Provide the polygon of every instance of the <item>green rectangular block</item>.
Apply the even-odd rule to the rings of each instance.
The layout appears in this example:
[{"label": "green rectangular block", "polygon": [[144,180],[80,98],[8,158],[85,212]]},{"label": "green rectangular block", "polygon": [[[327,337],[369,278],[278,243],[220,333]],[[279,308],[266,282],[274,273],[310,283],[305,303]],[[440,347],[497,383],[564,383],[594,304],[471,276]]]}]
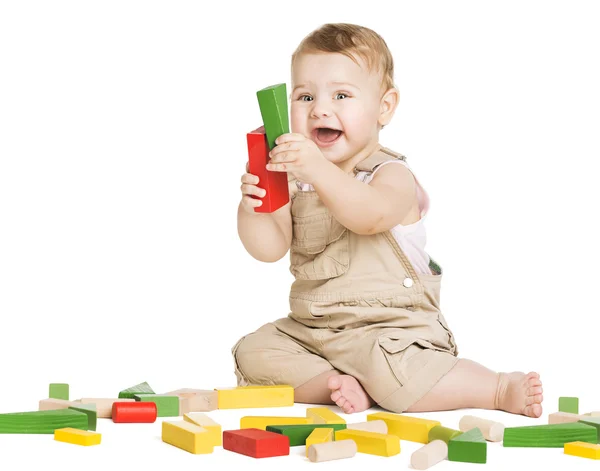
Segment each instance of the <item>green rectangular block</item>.
[{"label": "green rectangular block", "polygon": [[96,404],[83,404],[76,406],[70,406],[69,409],[84,413],[88,416],[88,425],[87,430],[92,431],[96,431],[97,425],[97,411]]},{"label": "green rectangular block", "polygon": [[134,397],[136,401],[149,402],[155,402],[157,407],[157,417],[176,417],[180,415],[179,407],[180,399],[178,396],[170,396],[151,394],[136,394]]},{"label": "green rectangular block", "polygon": [[283,134],[289,133],[289,123],[286,84],[282,83],[267,87],[257,92],[257,96],[269,148],[271,151],[275,146],[275,140]]},{"label": "green rectangular block", "polygon": [[435,426],[429,431],[428,438],[428,442],[431,442],[435,440],[441,440],[448,444],[450,440],[464,433],[460,431],[441,426]]},{"label": "green rectangular block", "polygon": [[88,416],[84,413],[70,409],[27,412],[0,414],[0,433],[17,434],[53,434],[56,429],[67,428],[75,428],[87,431],[88,423]]},{"label": "green rectangular block", "polygon": [[448,461],[475,463],[486,463],[487,457],[487,443],[479,428],[474,428],[449,440],[448,445]]},{"label": "green rectangular block", "polygon": [[559,412],[566,412],[575,414],[579,414],[579,399],[576,397],[559,397]]},{"label": "green rectangular block", "polygon": [[503,447],[526,447],[557,448],[564,447],[564,443],[579,441],[596,444],[598,441],[598,430],[594,427],[580,422],[570,423],[517,427],[505,428],[503,443]]},{"label": "green rectangular block", "polygon": [[595,427],[597,431],[598,435],[598,439],[597,443],[600,443],[600,417],[587,417],[584,419],[582,419],[578,421],[586,425]]},{"label": "green rectangular block", "polygon": [[334,429],[334,435],[336,430],[343,430],[347,428],[346,424],[302,424],[300,425],[270,425],[266,427],[266,431],[269,431],[281,434],[289,437],[290,446],[301,446],[306,445],[306,440],[315,428],[329,428]]},{"label": "green rectangular block", "polygon": [[134,399],[135,394],[155,394],[155,393],[146,381],[137,385],[124,390],[119,393],[118,398],[123,398]]},{"label": "green rectangular block", "polygon": [[49,398],[56,399],[69,400],[69,385],[62,383],[51,383],[49,386]]}]

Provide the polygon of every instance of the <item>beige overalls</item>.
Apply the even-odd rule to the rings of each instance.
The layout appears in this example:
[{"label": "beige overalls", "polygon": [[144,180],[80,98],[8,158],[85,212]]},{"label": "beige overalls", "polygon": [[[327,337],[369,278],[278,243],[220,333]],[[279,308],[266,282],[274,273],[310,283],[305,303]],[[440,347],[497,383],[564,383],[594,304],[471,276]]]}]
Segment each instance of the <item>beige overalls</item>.
[{"label": "beige overalls", "polygon": [[[427,393],[457,362],[457,350],[453,335],[440,311],[439,301],[442,270],[432,259],[430,266],[435,274],[427,275],[417,273],[389,231],[370,235],[359,235],[342,226],[330,213],[315,191],[298,191],[292,198],[293,238],[290,251],[290,270],[295,277],[289,296],[290,312],[287,317],[276,320],[241,338],[232,349],[238,386],[286,384],[296,388],[316,376],[333,369],[355,377],[374,401],[382,408],[399,413],[403,412]],[[383,147],[356,166],[355,171],[372,171],[385,160],[406,158]]]}]

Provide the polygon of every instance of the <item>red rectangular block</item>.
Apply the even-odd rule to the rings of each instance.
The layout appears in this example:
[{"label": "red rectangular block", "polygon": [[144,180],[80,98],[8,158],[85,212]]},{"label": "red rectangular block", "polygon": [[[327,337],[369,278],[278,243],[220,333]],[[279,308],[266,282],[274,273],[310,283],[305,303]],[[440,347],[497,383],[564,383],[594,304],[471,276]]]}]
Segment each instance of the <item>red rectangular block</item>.
[{"label": "red rectangular block", "polygon": [[230,451],[256,458],[272,457],[289,455],[290,451],[289,437],[276,433],[254,428],[247,429],[223,431],[223,448]]},{"label": "red rectangular block", "polygon": [[270,213],[275,211],[285,205],[289,201],[288,172],[276,172],[267,170],[266,166],[269,160],[269,149],[267,139],[263,125],[255,130],[247,134],[247,138],[249,161],[249,173],[259,177],[258,187],[266,190],[266,195],[261,198],[254,196],[251,197],[262,200],[262,205],[258,207],[254,208],[255,212]]}]

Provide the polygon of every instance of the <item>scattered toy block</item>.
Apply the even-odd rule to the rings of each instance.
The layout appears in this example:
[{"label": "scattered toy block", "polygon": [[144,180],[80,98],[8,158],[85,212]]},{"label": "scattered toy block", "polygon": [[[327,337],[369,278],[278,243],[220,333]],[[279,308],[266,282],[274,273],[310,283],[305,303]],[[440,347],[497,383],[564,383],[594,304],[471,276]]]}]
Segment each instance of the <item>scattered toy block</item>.
[{"label": "scattered toy block", "polygon": [[600,460],[600,445],[596,444],[592,444],[584,442],[572,442],[570,443],[565,443],[564,448],[564,454],[586,458],[597,460]]},{"label": "scattered toy block", "polygon": [[281,84],[272,85],[257,91],[257,97],[262,118],[269,148],[271,151],[275,146],[275,140],[283,134],[289,133],[288,102],[287,103],[286,83],[279,83]]},{"label": "scattered toy block", "polygon": [[387,434],[387,435],[359,430],[345,429],[335,431],[335,440],[338,441],[349,439],[356,442],[358,452],[380,456],[388,457],[396,455],[400,453],[400,441],[399,436]]},{"label": "scattered toy block", "polygon": [[367,421],[376,420],[384,420],[388,428],[388,434],[396,435],[402,440],[404,440],[426,444],[429,442],[429,432],[433,427],[442,425],[437,421],[384,412],[379,412],[367,415]]},{"label": "scattered toy block", "polygon": [[243,429],[239,430],[231,430],[223,432],[223,449],[255,458],[262,458],[289,455],[290,451],[289,438],[284,435],[258,429]]},{"label": "scattered toy block", "polygon": [[154,402],[157,407],[157,417],[176,417],[180,415],[179,410],[179,405],[180,401],[178,396],[167,396],[155,394],[136,394],[134,399],[144,402]]},{"label": "scattered toy block", "polygon": [[307,418],[311,419],[312,423],[321,424],[344,424],[347,422],[343,418],[335,413],[331,410],[325,407],[320,407],[318,408],[307,408],[306,414]]},{"label": "scattered toy block", "polygon": [[63,428],[55,430],[54,435],[54,440],[83,446],[89,446],[101,444],[101,434],[73,428]]},{"label": "scattered toy block", "polygon": [[598,432],[595,427],[578,422],[574,423],[568,423],[505,428],[503,443],[503,447],[529,447],[552,448],[564,447],[565,443],[577,441],[592,443],[597,443],[598,437]]},{"label": "scattered toy block", "polygon": [[307,424],[303,425],[271,425],[267,426],[266,430],[272,432],[278,433],[289,437],[289,443],[290,447],[297,446],[304,446],[309,435],[317,428],[331,428],[335,430],[342,430],[346,428],[346,424]]},{"label": "scattered toy block", "polygon": [[579,399],[576,397],[559,397],[559,412],[566,412],[575,414],[579,414]]},{"label": "scattered toy block", "polygon": [[193,413],[188,413],[184,414],[184,420],[197,425],[207,430],[211,436],[214,446],[222,446],[222,431],[221,426],[212,419],[205,414],[200,412],[195,412]]},{"label": "scattered toy block", "polygon": [[75,428],[83,430],[87,430],[88,424],[88,416],[84,413],[69,409],[60,409],[58,410],[48,410],[27,412],[0,414],[0,434],[4,433],[17,434],[52,434],[55,430],[65,428]]},{"label": "scattered toy block", "polygon": [[342,459],[351,458],[355,456],[358,450],[356,442],[350,439],[341,440],[311,445],[307,450],[309,462],[322,462]]},{"label": "scattered toy block", "polygon": [[163,394],[167,396],[178,396],[180,399],[180,414],[183,414],[191,412],[210,412],[218,409],[218,393],[214,390],[205,390],[184,388],[166,393]]},{"label": "scattered toy block", "polygon": [[479,428],[474,428],[451,439],[448,443],[448,461],[475,463],[486,463],[487,457],[487,443],[482,433]]},{"label": "scattered toy block", "polygon": [[462,434],[463,432],[445,427],[441,426],[437,426],[432,428],[429,432],[428,437],[428,442],[437,440],[441,440],[447,443],[452,439]]},{"label": "scattered toy block", "polygon": [[499,442],[503,440],[505,426],[498,422],[493,421],[470,415],[467,415],[462,417],[459,423],[459,431],[466,432],[475,428],[479,428],[486,440],[493,442]]},{"label": "scattered toy block", "polygon": [[240,429],[251,428],[256,428],[264,430],[270,425],[301,425],[313,423],[311,418],[301,417],[289,417],[267,416],[245,416],[240,419]]},{"label": "scattered toy block", "polygon": [[388,434],[388,427],[385,421],[381,420],[372,420],[367,422],[355,423],[347,423],[347,429],[368,431],[378,433],[384,434]]},{"label": "scattered toy block", "polygon": [[96,431],[97,425],[97,412],[95,404],[79,404],[75,406],[70,406],[69,409],[84,413],[88,416],[88,423],[87,430],[92,431]]},{"label": "scattered toy block", "polygon": [[311,446],[320,443],[330,442],[334,440],[334,428],[315,428],[307,438],[306,441],[306,457],[308,457],[308,451]]},{"label": "scattered toy block", "polygon": [[448,446],[446,442],[441,440],[435,440],[420,448],[411,455],[411,464],[414,469],[421,470],[425,470],[446,459],[448,455]]},{"label": "scattered toy block", "polygon": [[214,446],[210,435],[207,430],[189,422],[183,420],[179,421],[162,421],[162,441],[193,454],[211,454],[214,450]]},{"label": "scattered toy block", "polygon": [[600,411],[594,411],[584,414],[587,416],[596,417],[600,417]]},{"label": "scattered toy block", "polygon": [[49,399],[60,399],[68,401],[69,399],[69,384],[61,383],[51,383],[49,386]]},{"label": "scattered toy block", "polygon": [[83,398],[76,401],[80,403],[93,404],[96,406],[97,416],[99,418],[112,418],[113,404],[116,402],[135,402],[135,399],[131,398],[132,399],[104,398]]},{"label": "scattered toy block", "polygon": [[128,399],[135,399],[135,394],[156,394],[152,389],[147,382],[144,382],[124,390],[119,393],[118,398],[121,399],[125,398]]},{"label": "scattered toy block", "polygon": [[571,423],[577,422],[581,419],[585,417],[581,415],[565,412],[556,412],[548,415],[548,424]]},{"label": "scattered toy block", "polygon": [[294,390],[292,386],[284,385],[274,385],[270,386],[242,386],[234,388],[222,389],[217,389],[218,397],[218,409],[253,408],[287,407],[294,405]]},{"label": "scattered toy block", "polygon": [[114,402],[112,406],[112,420],[116,423],[154,423],[158,416],[158,411],[157,404],[154,402],[136,401],[128,402]]},{"label": "scattered toy block", "polygon": [[80,402],[76,401],[72,401],[60,399],[48,398],[39,401],[39,411],[46,410],[52,410],[67,409],[72,406],[80,405]]},{"label": "scattered toy block", "polygon": [[581,416],[579,422],[586,425],[596,428],[598,435],[598,441],[595,443],[600,443],[600,417],[585,417]]}]

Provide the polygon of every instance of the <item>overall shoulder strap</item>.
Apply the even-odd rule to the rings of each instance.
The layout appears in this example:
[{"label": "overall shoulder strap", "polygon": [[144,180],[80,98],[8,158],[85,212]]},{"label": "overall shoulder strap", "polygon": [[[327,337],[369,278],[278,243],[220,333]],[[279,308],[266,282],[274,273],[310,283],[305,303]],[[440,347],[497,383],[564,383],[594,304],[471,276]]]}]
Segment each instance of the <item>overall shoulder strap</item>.
[{"label": "overall shoulder strap", "polygon": [[406,157],[399,153],[393,151],[383,146],[382,148],[373,153],[372,155],[366,158],[355,166],[355,172],[362,171],[373,172],[376,167],[385,162],[391,160],[397,159],[406,161]]}]

